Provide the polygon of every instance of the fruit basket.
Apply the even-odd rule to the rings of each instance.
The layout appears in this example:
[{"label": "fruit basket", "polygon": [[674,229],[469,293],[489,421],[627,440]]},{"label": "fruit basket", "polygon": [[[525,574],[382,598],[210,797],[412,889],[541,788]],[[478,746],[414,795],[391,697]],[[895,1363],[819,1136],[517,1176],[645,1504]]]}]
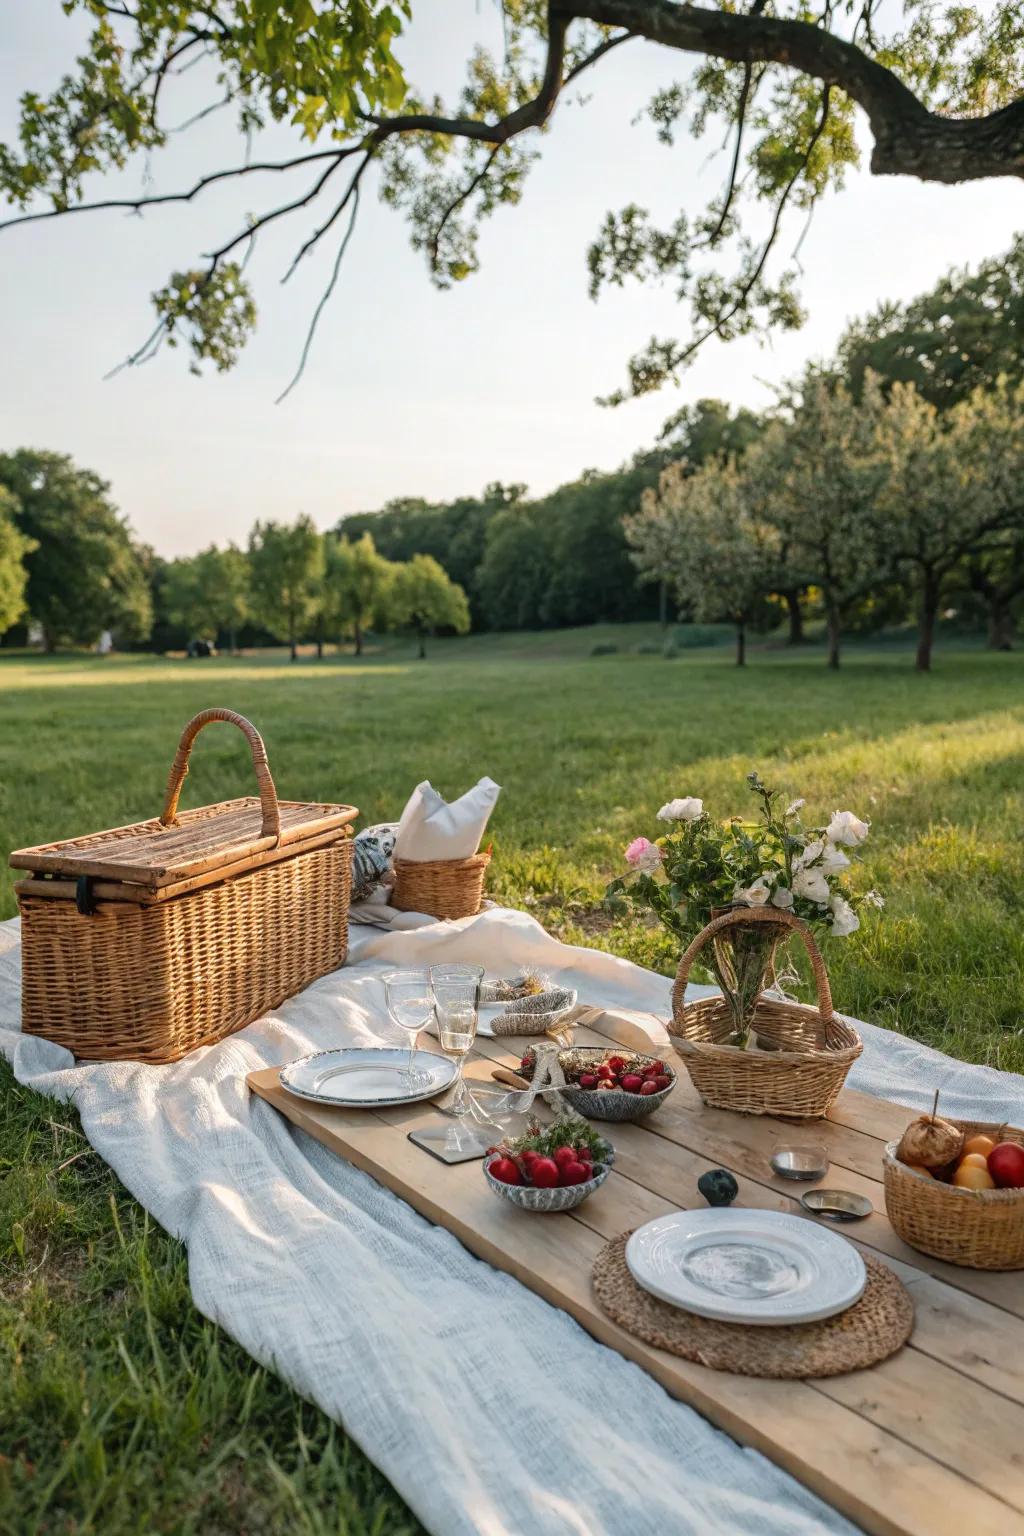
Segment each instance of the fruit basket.
[{"label": "fruit basket", "polygon": [[[960,1188],[919,1168],[909,1166],[897,1157],[898,1142],[887,1144],[883,1156],[884,1189],[887,1214],[893,1228],[903,1240],[920,1252],[956,1265],[985,1270],[1011,1270],[1024,1268],[1024,1188]],[[963,1131],[966,1137],[987,1136],[1024,1147],[1024,1129],[949,1118],[949,1123]]]},{"label": "fruit basket", "polygon": [[[677,1075],[673,1069],[654,1056],[599,1047],[572,1047],[560,1052],[557,1059],[568,1085],[559,1092],[574,1111],[588,1119],[615,1122],[636,1121],[649,1115],[663,1104],[675,1086]],[[520,1062],[519,1073],[528,1080],[532,1079],[535,1054],[529,1049]]]},{"label": "fruit basket", "polygon": [[[837,1098],[849,1070],[863,1048],[858,1032],[834,1014],[826,967],[807,924],[785,911],[746,908],[728,911],[712,920],[696,937],[681,957],[673,992],[673,1017],[668,1027],[672,1042],[705,1105],[746,1113],[791,1118],[823,1118]],[[691,965],[706,943],[724,932],[750,923],[790,928],[799,935],[809,956],[817,995],[816,1007],[760,995],[754,1007],[751,1026],[760,1048],[746,1049],[728,1042],[736,1027],[733,1012],[725,998],[717,994],[687,1004],[684,997]]]}]

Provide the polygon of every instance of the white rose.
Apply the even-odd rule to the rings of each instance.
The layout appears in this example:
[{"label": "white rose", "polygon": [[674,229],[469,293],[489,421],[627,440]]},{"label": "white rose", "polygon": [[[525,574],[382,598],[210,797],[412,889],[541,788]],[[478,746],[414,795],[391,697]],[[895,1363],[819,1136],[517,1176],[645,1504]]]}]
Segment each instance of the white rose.
[{"label": "white rose", "polygon": [[859,819],[851,811],[835,811],[826,832],[827,839],[833,843],[839,843],[854,847],[863,842],[869,834],[869,824]]},{"label": "white rose", "polygon": [[695,797],[684,797],[674,799],[662,806],[657,815],[657,819],[668,822],[675,821],[693,821],[699,818],[703,812],[703,800]]},{"label": "white rose", "polygon": [[841,937],[850,935],[858,929],[860,925],[858,917],[848,902],[842,896],[833,895],[830,904],[833,915],[832,928],[833,935]]},{"label": "white rose", "polygon": [[786,818],[796,815],[799,810],[804,806],[806,802],[804,798],[798,798],[788,806],[784,814]]},{"label": "white rose", "polygon": [[838,847],[834,844],[830,843],[824,851],[819,867],[828,872],[835,872],[849,867],[851,862],[849,857]]},{"label": "white rose", "polygon": [[793,892],[784,886],[778,886],[775,890],[771,898],[772,904],[778,908],[785,909],[793,908],[794,900]]},{"label": "white rose", "polygon": [[801,867],[794,871],[792,888],[795,895],[823,905],[828,902],[830,893],[825,873],[819,869],[809,869]]},{"label": "white rose", "polygon": [[825,846],[823,839],[817,839],[806,846],[801,853],[797,855],[794,861],[794,868],[798,869],[803,868],[813,863],[823,853]]},{"label": "white rose", "polygon": [[751,906],[762,906],[766,904],[769,894],[769,888],[763,880],[759,880],[747,889],[736,887],[733,898],[735,902],[741,903]]}]

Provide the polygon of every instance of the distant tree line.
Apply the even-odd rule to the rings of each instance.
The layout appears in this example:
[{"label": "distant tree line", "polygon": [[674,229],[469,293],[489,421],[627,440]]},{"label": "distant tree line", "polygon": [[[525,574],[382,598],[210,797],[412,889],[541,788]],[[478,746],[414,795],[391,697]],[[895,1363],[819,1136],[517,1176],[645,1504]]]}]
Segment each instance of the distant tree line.
[{"label": "distant tree line", "polygon": [[611,474],[591,470],[542,498],[529,499],[524,485],[489,484],[481,495],[440,504],[406,496],[376,512],[347,515],[325,536],[308,520],[256,523],[245,547],[209,548],[192,557],[167,561],[136,541],[101,479],[60,454],[24,450],[0,456],[0,636],[23,641],[27,616],[38,626],[45,646],[92,643],[107,629],[119,646],[169,650],[206,638],[231,648],[283,640],[290,646],[348,638],[360,653],[367,630],[409,628],[424,642],[430,631],[509,630],[671,617],[735,623],[741,660],[748,632],[786,622],[790,641],[800,643],[808,618],[825,624],[830,664],[838,665],[843,634],[917,621],[919,667],[928,667],[937,620],[948,605],[972,623],[986,622],[991,646],[1010,647],[1024,599],[1024,467],[1020,440],[1024,357],[1024,236],[1006,254],[971,271],[952,271],[930,292],[906,304],[886,304],[848,328],[831,363],[814,365],[764,415],[709,399],[686,405],[666,422],[656,445]]}]

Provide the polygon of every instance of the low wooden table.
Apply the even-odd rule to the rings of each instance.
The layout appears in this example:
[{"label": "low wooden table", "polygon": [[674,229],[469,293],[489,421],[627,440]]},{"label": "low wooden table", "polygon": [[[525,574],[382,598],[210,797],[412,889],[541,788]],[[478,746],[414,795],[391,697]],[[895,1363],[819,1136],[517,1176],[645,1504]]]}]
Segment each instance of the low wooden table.
[{"label": "low wooden table", "polygon": [[[272,1068],[249,1075],[250,1087],[302,1129],[397,1193],[430,1220],[451,1230],[469,1250],[568,1312],[597,1339],[640,1364],[668,1390],[745,1445],[755,1447],[869,1532],[893,1536],[1006,1536],[1024,1532],[1024,1273],[989,1273],[951,1266],[919,1254],[897,1238],[886,1217],[881,1179],[881,1146],[899,1134],[912,1114],[905,1107],[846,1090],[827,1121],[794,1125],[704,1108],[681,1067],[669,1101],[647,1121],[606,1127],[617,1153],[615,1167],[602,1189],[571,1214],[533,1216],[493,1197],[476,1161],[448,1166],[409,1143],[406,1132],[438,1121],[432,1105],[369,1112],[317,1106],[289,1095]],[[827,1144],[832,1167],[825,1181],[869,1195],[876,1213],[843,1233],[885,1259],[910,1288],[917,1314],[912,1340],[900,1353],[870,1370],[808,1382],[770,1381],[711,1371],[646,1345],[610,1321],[592,1297],[590,1266],[608,1238],[675,1209],[704,1206],[695,1182],[709,1167],[726,1166],[737,1176],[743,1206],[801,1213],[799,1194],[808,1187],[779,1181],[768,1166],[774,1144],[803,1139]],[[576,1034],[577,1043],[646,1049],[650,1039],[627,1021],[605,1012]],[[479,1038],[466,1075],[488,1079],[494,1065],[517,1063],[506,1042]]]}]

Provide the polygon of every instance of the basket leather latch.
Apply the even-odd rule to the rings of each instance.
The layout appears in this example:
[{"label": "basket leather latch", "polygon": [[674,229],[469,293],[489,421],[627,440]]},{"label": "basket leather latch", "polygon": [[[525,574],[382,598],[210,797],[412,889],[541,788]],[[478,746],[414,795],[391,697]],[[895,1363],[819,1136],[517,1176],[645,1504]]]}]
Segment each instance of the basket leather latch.
[{"label": "basket leather latch", "polygon": [[96,914],[97,909],[96,902],[92,887],[92,880],[90,876],[82,875],[77,878],[76,889],[76,906],[79,913],[84,916],[91,916]]}]

